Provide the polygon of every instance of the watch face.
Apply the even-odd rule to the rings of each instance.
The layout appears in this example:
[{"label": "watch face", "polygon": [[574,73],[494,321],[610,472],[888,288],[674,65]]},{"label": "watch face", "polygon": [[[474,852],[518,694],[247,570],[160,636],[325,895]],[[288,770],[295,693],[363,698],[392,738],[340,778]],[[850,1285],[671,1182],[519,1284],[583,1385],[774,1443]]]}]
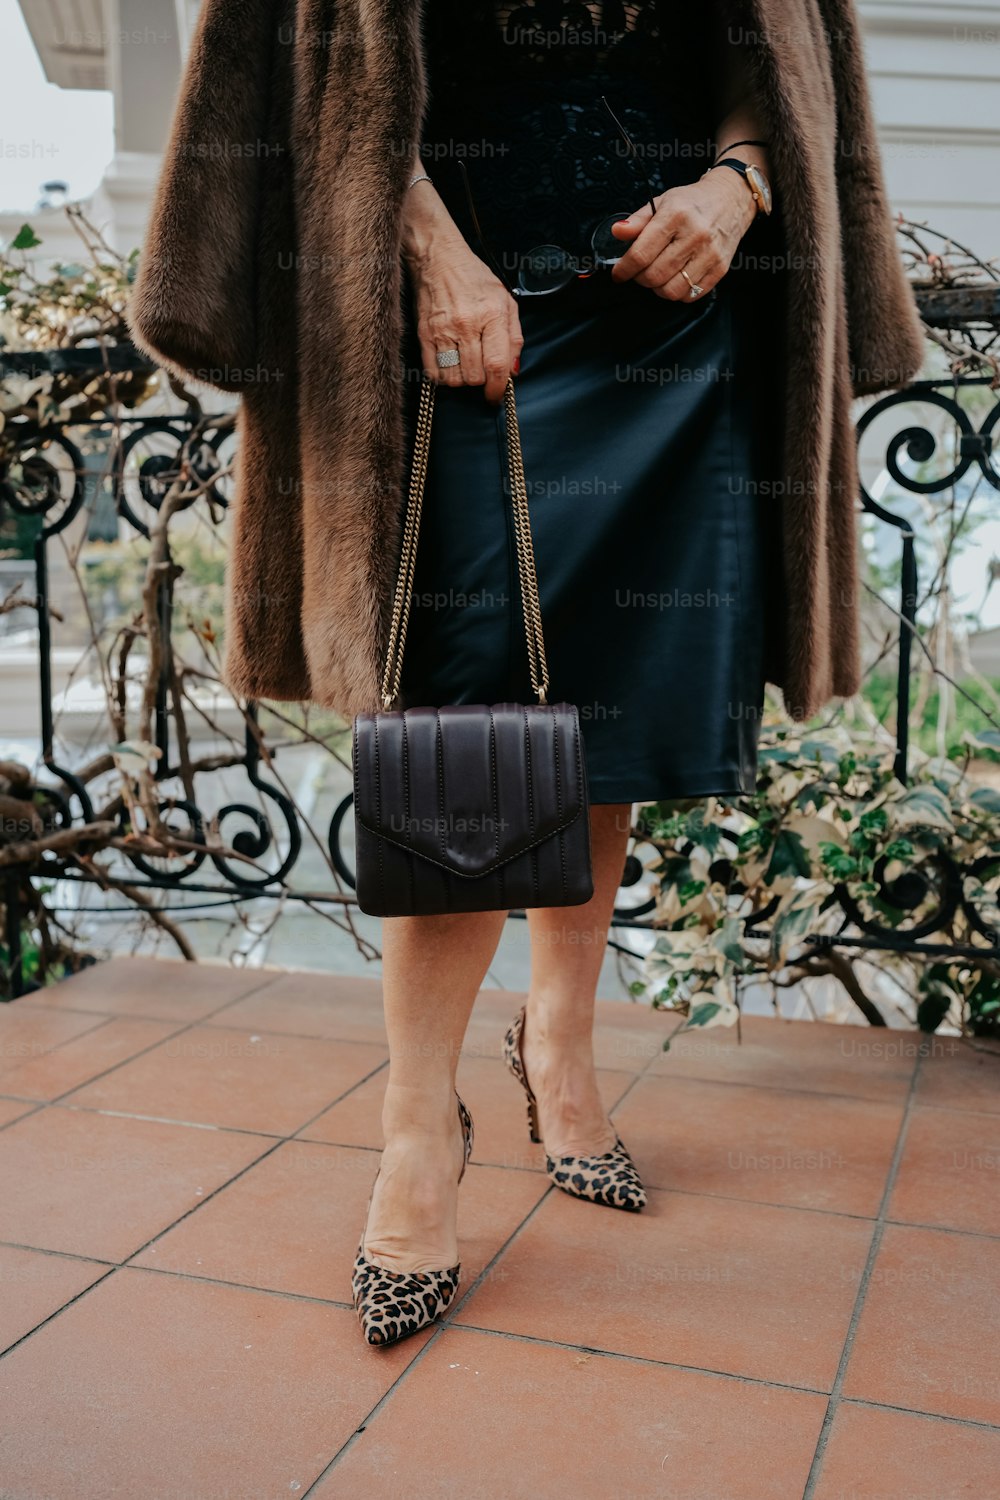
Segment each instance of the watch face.
[{"label": "watch face", "polygon": [[767,178],[755,165],[748,165],[746,173],[746,177],[759,201],[762,211],[766,214],[770,214],[772,207],[772,194]]}]

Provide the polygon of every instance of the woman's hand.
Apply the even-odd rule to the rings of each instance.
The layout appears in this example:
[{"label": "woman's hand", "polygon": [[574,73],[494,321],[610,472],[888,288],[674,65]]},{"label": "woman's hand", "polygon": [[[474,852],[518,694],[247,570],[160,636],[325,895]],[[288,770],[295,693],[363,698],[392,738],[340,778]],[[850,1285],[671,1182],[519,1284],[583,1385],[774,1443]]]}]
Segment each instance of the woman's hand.
[{"label": "woman's hand", "polygon": [[[433,379],[447,386],[484,385],[487,400],[501,402],[510,374],[517,373],[523,341],[516,303],[506,288],[458,234],[435,245],[417,260],[409,260],[416,298],[417,328],[424,368]],[[439,370],[437,352],[458,348],[461,363]]]},{"label": "woman's hand", "polygon": [[648,204],[612,227],[615,236],[633,242],[611,271],[614,280],[633,280],[670,300],[690,300],[691,286],[681,271],[706,292],[716,285],[728,271],[740,242],[758,212],[750,188],[741,176],[728,168],[717,168],[694,184],[673,188],[656,198],[655,217]]},{"label": "woman's hand", "polygon": [[[414,182],[403,199],[402,247],[414,288],[418,334],[424,370],[436,382],[451,386],[484,385],[487,400],[501,402],[511,373],[517,373],[523,341],[516,302],[496,276],[469,247],[430,180]],[[458,348],[461,362],[440,370],[436,357],[438,353]],[[423,171],[418,156],[413,161],[414,175]]]}]

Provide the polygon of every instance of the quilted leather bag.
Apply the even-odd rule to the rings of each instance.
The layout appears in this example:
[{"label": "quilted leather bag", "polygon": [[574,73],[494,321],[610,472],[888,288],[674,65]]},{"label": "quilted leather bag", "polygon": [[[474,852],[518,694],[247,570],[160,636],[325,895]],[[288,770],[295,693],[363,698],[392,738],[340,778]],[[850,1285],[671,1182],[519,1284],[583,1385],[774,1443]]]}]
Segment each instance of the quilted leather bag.
[{"label": "quilted leather bag", "polygon": [[362,912],[390,916],[565,906],[584,903],[593,896],[588,799],[583,746],[576,706],[546,701],[549,685],[513,384],[509,380],[504,399],[511,499],[531,685],[538,702],[528,704],[458,705],[396,709],[411,601],[436,384],[423,377],[401,553],[382,688],[383,710],[355,717],[353,739],[357,899]]}]

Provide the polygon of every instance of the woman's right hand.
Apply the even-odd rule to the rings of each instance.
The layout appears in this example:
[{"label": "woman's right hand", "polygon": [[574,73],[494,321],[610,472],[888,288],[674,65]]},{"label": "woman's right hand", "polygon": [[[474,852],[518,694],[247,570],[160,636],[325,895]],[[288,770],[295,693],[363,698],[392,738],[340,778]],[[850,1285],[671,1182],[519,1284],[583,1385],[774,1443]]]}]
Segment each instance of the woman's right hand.
[{"label": "woman's right hand", "polygon": [[[432,378],[447,386],[484,385],[487,401],[501,402],[510,374],[517,373],[523,340],[516,303],[502,283],[464,241],[434,250],[410,268],[414,284],[418,334],[424,368]],[[436,357],[439,352],[458,348],[461,363],[440,370]]]},{"label": "woman's right hand", "polygon": [[[436,382],[452,386],[484,386],[487,400],[501,402],[510,376],[518,371],[523,340],[516,301],[492,271],[468,246],[431,183],[419,182],[410,189],[404,201],[403,246],[414,290],[418,334],[424,370]],[[458,348],[460,364],[439,369],[437,353]]]}]

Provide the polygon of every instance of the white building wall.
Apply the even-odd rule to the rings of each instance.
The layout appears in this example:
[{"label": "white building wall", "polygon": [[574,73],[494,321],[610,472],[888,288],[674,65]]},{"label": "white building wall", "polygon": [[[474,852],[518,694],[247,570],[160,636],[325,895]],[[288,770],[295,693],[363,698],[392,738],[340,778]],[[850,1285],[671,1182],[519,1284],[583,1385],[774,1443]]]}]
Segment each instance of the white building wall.
[{"label": "white building wall", "polygon": [[962,0],[859,0],[871,83],[893,207],[908,218],[929,223],[987,258],[1000,254],[1000,3],[966,3]]}]

